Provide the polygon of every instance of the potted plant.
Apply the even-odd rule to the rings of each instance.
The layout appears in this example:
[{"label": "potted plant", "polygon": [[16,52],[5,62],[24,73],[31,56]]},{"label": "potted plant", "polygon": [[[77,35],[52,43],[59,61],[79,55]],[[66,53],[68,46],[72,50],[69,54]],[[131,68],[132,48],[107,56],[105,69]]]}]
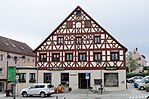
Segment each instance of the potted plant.
[{"label": "potted plant", "polygon": [[149,86],[146,86],[146,92],[149,92]]},{"label": "potted plant", "polygon": [[35,83],[37,81],[34,79],[30,79],[29,82],[31,83]]}]

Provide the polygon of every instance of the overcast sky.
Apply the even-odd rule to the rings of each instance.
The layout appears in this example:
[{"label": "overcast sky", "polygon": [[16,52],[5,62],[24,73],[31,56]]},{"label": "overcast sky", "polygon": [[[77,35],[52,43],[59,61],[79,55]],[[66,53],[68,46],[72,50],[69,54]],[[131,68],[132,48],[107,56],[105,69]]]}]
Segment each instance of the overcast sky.
[{"label": "overcast sky", "polygon": [[27,44],[33,49],[34,49],[49,35],[78,5],[82,8],[95,20],[114,37],[130,51],[137,47],[138,47],[140,53],[146,56],[148,61],[149,57],[149,4],[149,0],[0,0],[0,36],[6,37],[12,39],[23,42]]}]

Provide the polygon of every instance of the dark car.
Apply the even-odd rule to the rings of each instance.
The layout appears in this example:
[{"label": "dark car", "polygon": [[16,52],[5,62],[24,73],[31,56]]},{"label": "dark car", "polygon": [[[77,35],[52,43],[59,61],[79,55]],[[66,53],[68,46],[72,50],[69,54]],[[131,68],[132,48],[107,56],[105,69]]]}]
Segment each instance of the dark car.
[{"label": "dark car", "polygon": [[133,83],[135,81],[133,80],[142,79],[144,78],[141,76],[134,76],[132,77],[127,79],[128,84],[129,83]]}]

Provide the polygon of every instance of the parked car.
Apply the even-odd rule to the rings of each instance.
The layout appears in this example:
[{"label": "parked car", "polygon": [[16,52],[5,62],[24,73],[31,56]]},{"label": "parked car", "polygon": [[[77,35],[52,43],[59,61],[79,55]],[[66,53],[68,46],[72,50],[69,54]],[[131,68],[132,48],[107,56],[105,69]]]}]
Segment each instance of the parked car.
[{"label": "parked car", "polygon": [[34,84],[27,88],[22,89],[21,91],[21,95],[24,97],[30,96],[31,94],[31,96],[34,95],[40,95],[41,97],[45,97],[46,95],[49,96],[54,93],[55,93],[55,91],[53,85],[49,84],[42,83],[38,84],[40,83],[36,84]]},{"label": "parked car", "polygon": [[136,80],[141,79],[144,77],[142,76],[134,76],[132,77],[127,79],[128,84],[129,83],[132,83]]},{"label": "parked car", "polygon": [[139,83],[140,83],[145,80],[148,79],[149,79],[149,76],[146,76],[142,79],[138,79],[134,80],[134,87],[137,88],[138,88]]},{"label": "parked car", "polygon": [[148,85],[149,87],[149,79],[146,79],[142,80],[138,85],[138,89],[140,90],[144,90]]},{"label": "parked car", "polygon": [[138,88],[139,83],[143,80],[136,80],[134,83],[134,87],[137,88]]}]

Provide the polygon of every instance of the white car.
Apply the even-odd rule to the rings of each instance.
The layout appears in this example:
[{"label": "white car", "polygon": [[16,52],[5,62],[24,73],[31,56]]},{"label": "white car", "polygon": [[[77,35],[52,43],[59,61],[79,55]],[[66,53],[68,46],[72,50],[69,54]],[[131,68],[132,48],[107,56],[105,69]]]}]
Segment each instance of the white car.
[{"label": "white car", "polygon": [[140,80],[144,78],[141,76],[134,76],[132,77],[127,79],[128,84],[129,83],[132,83],[136,81],[134,80]]},{"label": "white car", "polygon": [[45,97],[46,95],[49,96],[54,93],[55,93],[55,91],[53,85],[49,84],[42,83],[38,84],[40,83],[36,84],[34,84],[27,88],[22,89],[21,91],[21,95],[24,97],[35,95],[40,95],[41,97]]}]

